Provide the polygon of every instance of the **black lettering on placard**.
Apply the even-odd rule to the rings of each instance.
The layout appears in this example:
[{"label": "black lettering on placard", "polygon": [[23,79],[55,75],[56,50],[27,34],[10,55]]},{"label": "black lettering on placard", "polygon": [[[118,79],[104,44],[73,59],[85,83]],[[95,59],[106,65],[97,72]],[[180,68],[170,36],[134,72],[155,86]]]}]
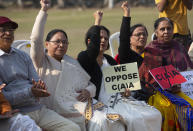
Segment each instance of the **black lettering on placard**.
[{"label": "black lettering on placard", "polygon": [[112,85],[112,89],[114,90],[117,90],[116,85]]},{"label": "black lettering on placard", "polygon": [[[108,76],[104,78],[105,80],[105,82],[114,82],[122,80],[133,79],[137,79],[138,77],[138,73],[129,73],[131,74],[126,74],[118,75]],[[159,76],[159,75],[158,74],[158,76]]]},{"label": "black lettering on placard", "polygon": [[133,77],[134,79],[138,78],[138,77],[137,73],[133,73]]},{"label": "black lettering on placard", "polygon": [[179,75],[179,73],[174,70],[172,70],[172,72],[174,76]]},{"label": "black lettering on placard", "polygon": [[127,71],[126,70],[126,66],[117,66],[119,67],[114,67],[115,72]]},{"label": "black lettering on placard", "polygon": [[123,74],[122,77],[123,80],[126,80],[127,79],[127,75]]},{"label": "black lettering on placard", "polygon": [[132,74],[128,74],[128,79],[132,79]]},{"label": "black lettering on placard", "polygon": [[166,79],[167,79],[171,77],[167,74],[169,73],[164,73],[164,75]]},{"label": "black lettering on placard", "polygon": [[127,71],[126,68],[126,66],[122,66],[122,71]]},{"label": "black lettering on placard", "polygon": [[170,71],[172,72],[162,73],[158,74],[155,76],[157,80],[167,80],[172,77],[173,78],[177,75],[179,75],[179,73],[174,70]]},{"label": "black lettering on placard", "polygon": [[121,90],[126,88],[125,84],[122,83],[121,85],[121,89],[119,90]]},{"label": "black lettering on placard", "polygon": [[134,86],[132,82],[130,82],[129,87],[130,88],[134,88]]},{"label": "black lettering on placard", "polygon": [[157,80],[162,80],[162,76],[161,78],[159,74],[158,74],[155,76]]},{"label": "black lettering on placard", "polygon": [[120,91],[127,88],[134,88],[134,84],[131,82],[129,83],[123,83],[115,85],[116,84],[112,85],[112,90],[116,90]]},{"label": "black lettering on placard", "polygon": [[106,82],[110,82],[111,80],[111,78],[110,77],[106,77],[105,80]]},{"label": "black lettering on placard", "polygon": [[116,78],[116,76],[112,76],[112,83]]},{"label": "black lettering on placard", "polygon": [[161,77],[165,80],[166,80],[163,76],[163,74],[161,74]]},{"label": "black lettering on placard", "polygon": [[117,80],[118,82],[120,78],[121,80],[121,75],[117,75]]},{"label": "black lettering on placard", "polygon": [[172,76],[173,79],[174,77],[171,72],[167,72],[171,75],[169,76]]},{"label": "black lettering on placard", "polygon": [[121,66],[117,66],[119,67],[114,67],[115,72],[121,72]]}]

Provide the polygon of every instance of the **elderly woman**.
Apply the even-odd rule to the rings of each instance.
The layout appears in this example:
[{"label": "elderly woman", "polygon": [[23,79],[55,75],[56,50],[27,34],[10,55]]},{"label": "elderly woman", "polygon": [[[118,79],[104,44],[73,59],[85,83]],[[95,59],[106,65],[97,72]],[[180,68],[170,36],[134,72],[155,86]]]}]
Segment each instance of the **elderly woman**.
[{"label": "elderly woman", "polygon": [[[144,49],[147,41],[148,33],[148,32],[145,26],[141,24],[136,24],[131,27],[130,26],[131,17],[130,16],[130,11],[128,7],[128,2],[125,2],[124,5],[126,6],[122,6],[124,14],[123,19],[122,17],[122,22],[120,30],[120,44],[118,50],[118,54],[115,58],[116,61],[120,64],[124,64],[128,63],[137,62],[139,68],[142,63],[144,55]],[[132,91],[131,94],[135,99],[147,101],[147,100],[152,93],[150,92],[146,89],[142,87],[142,90]]]},{"label": "elderly woman", "polygon": [[[192,130],[192,116],[193,118],[192,109],[193,101],[187,96],[180,91],[180,86],[174,86],[167,90],[162,90],[150,74],[149,71],[150,70],[161,66],[172,65],[179,71],[185,71],[193,68],[193,64],[192,64],[188,55],[183,46],[182,46],[176,41],[172,40],[173,34],[173,25],[172,21],[167,18],[163,17],[156,20],[154,24],[155,35],[157,39],[148,44],[145,50],[144,56],[144,60],[139,70],[141,80],[150,84],[146,84],[146,88],[152,90],[156,90],[154,95],[151,96],[148,101],[149,104],[156,107],[162,114],[163,120],[162,126],[162,130],[172,131],[185,130]],[[153,85],[150,87],[149,85]]]},{"label": "elderly woman", "polygon": [[[66,33],[62,30],[55,29],[49,32],[46,38],[45,47],[46,45],[46,51],[44,51],[43,39],[45,23],[46,23],[47,13],[46,13],[48,8],[47,4],[45,0],[41,0],[41,5],[42,7],[37,17],[32,31],[31,38],[31,56],[36,69],[38,73],[42,80],[47,84],[48,90],[51,94],[51,97],[46,100],[42,101],[47,106],[57,112],[63,116],[68,118],[79,125],[82,131],[86,130],[85,124],[89,124],[87,126],[88,130],[93,131],[113,130],[115,131],[119,129],[125,129],[122,125],[116,127],[116,122],[115,124],[110,122],[106,119],[106,114],[97,110],[96,112],[92,107],[92,102],[90,98],[95,96],[96,87],[90,81],[90,76],[82,68],[77,61],[66,54],[68,47],[68,38]],[[85,123],[85,119],[88,121],[88,123]],[[100,120],[96,120],[97,117]],[[93,117],[91,117],[93,113]]]},{"label": "elderly woman", "polygon": [[[98,26],[101,28],[100,31],[100,36],[95,35],[99,33],[97,33],[96,26],[92,26],[88,31],[86,35],[85,41],[87,48],[85,51],[80,52],[78,56],[78,60],[84,69],[90,74],[92,82],[96,85],[97,89],[97,99],[102,102],[103,102],[106,107],[104,110],[106,110],[107,114],[113,114],[121,116],[119,119],[124,121],[127,128],[127,131],[139,131],[143,129],[145,131],[157,131],[161,130],[161,115],[159,111],[153,107],[152,107],[148,105],[143,101],[138,101],[134,99],[131,97],[128,99],[124,98],[129,96],[129,92],[125,91],[124,95],[122,97],[121,93],[111,94],[107,93],[104,82],[102,70],[106,67],[117,64],[115,60],[110,56],[106,54],[105,53],[109,46],[109,37],[110,33],[108,29],[107,28],[103,26]],[[95,25],[100,25],[102,18],[103,13],[100,11],[98,11],[94,13],[95,19]],[[123,8],[127,8],[126,6],[127,2],[123,2]]]},{"label": "elderly woman", "polygon": [[[118,54],[115,58],[118,63],[122,64],[126,63],[137,62],[139,68],[143,60],[143,55],[144,50],[147,40],[148,34],[147,30],[145,26],[141,24],[136,24],[131,27],[130,26],[130,22],[131,18],[127,8],[123,8],[124,13],[124,17],[123,17],[121,26],[120,31],[120,45],[118,50]],[[127,1],[125,4],[129,5],[128,4]]]}]

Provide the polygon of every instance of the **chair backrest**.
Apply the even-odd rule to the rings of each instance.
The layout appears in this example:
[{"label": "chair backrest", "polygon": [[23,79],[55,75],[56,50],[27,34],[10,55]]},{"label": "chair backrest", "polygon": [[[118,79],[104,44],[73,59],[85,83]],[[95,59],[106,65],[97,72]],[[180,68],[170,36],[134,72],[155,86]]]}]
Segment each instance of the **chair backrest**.
[{"label": "chair backrest", "polygon": [[155,40],[155,36],[156,38],[155,33],[156,32],[152,33],[151,39],[152,41]]},{"label": "chair backrest", "polygon": [[116,32],[114,33],[110,36],[109,41],[110,46],[111,56],[114,58],[116,54],[113,52],[115,51],[113,45],[113,41],[116,40],[116,43],[119,45],[120,42],[119,41],[120,37],[119,39],[120,33],[121,32]]},{"label": "chair backrest", "polygon": [[25,52],[30,55],[30,49],[31,45],[30,40],[15,40],[12,45],[12,47],[16,48]]}]

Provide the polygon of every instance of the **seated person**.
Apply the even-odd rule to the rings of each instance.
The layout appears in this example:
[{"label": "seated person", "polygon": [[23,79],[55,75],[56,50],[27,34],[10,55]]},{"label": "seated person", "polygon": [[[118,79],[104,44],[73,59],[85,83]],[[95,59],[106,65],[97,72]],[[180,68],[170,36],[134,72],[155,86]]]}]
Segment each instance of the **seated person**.
[{"label": "seated person", "polygon": [[[12,114],[14,114],[20,110],[15,109],[17,110],[12,110],[11,106],[8,101],[4,98],[4,96],[1,91],[5,86],[5,84],[1,84],[0,87],[0,124],[1,122],[0,126],[1,130],[4,130],[15,131],[16,129],[21,130],[37,131],[41,131],[41,130],[32,119],[25,115],[26,116],[21,115],[21,114],[12,116],[14,115]],[[6,119],[11,118],[7,121],[2,121],[4,120],[8,120]]]},{"label": "seated person", "polygon": [[149,70],[162,66],[172,65],[179,71],[185,71],[193,69],[193,65],[185,49],[182,44],[177,41],[173,40],[173,31],[174,27],[173,22],[169,19],[165,17],[161,17],[155,21],[154,25],[154,29],[156,37],[156,40],[154,40],[147,45],[144,52],[144,59],[139,69],[140,77],[141,81],[145,81],[144,86],[148,89],[155,93],[147,100],[149,104],[157,108],[161,113],[163,118],[162,127],[162,131],[179,131],[184,130],[188,131],[192,130],[193,120],[193,100],[184,94],[181,90],[181,86],[179,85],[173,86],[166,90],[162,90],[162,89],[159,85],[154,79],[149,72]]},{"label": "seated person", "polygon": [[[50,95],[47,91],[44,83],[39,79],[31,60],[29,56],[25,53],[10,46],[13,42],[14,38],[14,31],[18,28],[18,24],[6,17],[0,16],[0,73],[0,83],[5,83],[6,85],[2,91],[5,97],[10,103],[13,109],[19,109],[21,113],[30,116],[36,123],[38,125],[43,129],[50,131],[61,131],[70,129],[74,131],[78,131],[80,130],[79,126],[59,115],[55,112],[45,107],[39,103],[37,98],[42,97],[46,97]],[[36,80],[32,84],[32,79]]]}]

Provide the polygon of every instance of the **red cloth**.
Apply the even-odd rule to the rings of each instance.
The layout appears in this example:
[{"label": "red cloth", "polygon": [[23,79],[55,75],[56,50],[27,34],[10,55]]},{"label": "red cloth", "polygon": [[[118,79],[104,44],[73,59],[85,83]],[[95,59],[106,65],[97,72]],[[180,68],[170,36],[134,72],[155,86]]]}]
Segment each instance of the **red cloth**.
[{"label": "red cloth", "polygon": [[119,65],[120,63],[120,61],[119,54],[117,54],[114,59],[115,59],[115,60]]}]

